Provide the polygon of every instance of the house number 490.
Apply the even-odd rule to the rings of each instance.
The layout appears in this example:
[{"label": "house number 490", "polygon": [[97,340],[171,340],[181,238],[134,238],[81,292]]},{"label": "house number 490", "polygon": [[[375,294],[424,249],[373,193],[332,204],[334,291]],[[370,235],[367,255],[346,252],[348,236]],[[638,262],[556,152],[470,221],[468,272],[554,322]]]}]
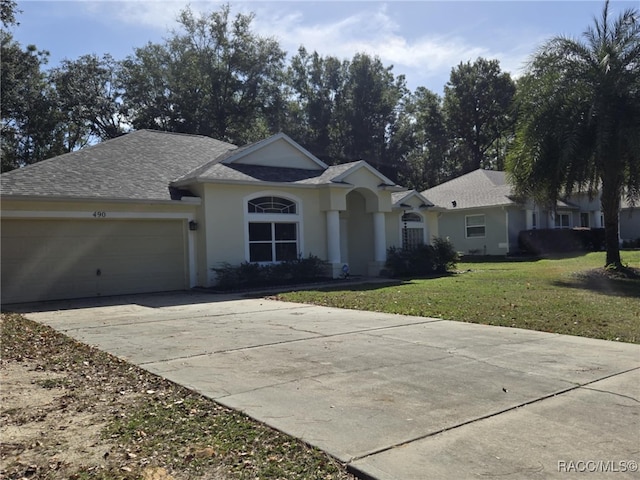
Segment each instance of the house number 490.
[{"label": "house number 490", "polygon": [[104,218],[107,216],[105,211],[94,211],[92,215],[95,218]]}]

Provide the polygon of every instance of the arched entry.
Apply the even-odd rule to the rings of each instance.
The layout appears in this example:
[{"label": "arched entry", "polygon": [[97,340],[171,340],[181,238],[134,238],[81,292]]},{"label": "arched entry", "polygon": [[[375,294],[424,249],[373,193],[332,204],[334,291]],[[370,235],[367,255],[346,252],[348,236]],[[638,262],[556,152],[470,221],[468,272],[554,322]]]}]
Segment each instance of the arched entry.
[{"label": "arched entry", "polygon": [[347,210],[341,216],[341,256],[344,262],[349,264],[351,275],[368,275],[369,264],[374,261],[374,235],[373,216],[370,212],[376,208],[377,204],[373,205],[369,204],[376,201],[375,195],[367,190],[357,189],[348,193],[346,197],[346,204]]}]

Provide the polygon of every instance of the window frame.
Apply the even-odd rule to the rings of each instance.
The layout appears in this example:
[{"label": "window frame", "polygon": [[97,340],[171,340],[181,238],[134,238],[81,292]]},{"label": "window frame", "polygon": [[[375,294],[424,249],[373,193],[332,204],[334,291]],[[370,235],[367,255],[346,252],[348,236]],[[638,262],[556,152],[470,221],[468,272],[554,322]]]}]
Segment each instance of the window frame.
[{"label": "window frame", "polygon": [[[302,201],[297,197],[287,193],[272,191],[264,191],[250,194],[243,198],[244,221],[244,238],[245,258],[246,262],[261,264],[277,264],[287,260],[278,260],[278,247],[287,244],[295,244],[296,258],[303,255],[303,230]],[[250,202],[266,197],[270,197],[284,200],[293,204],[293,213],[291,206],[287,208],[290,212],[281,213],[251,211]],[[251,240],[250,224],[270,224],[270,240]],[[252,260],[252,245],[271,244],[271,260]],[[295,240],[282,239],[278,241],[276,232],[277,226],[284,224],[295,224]]]},{"label": "window frame", "polygon": [[[571,222],[571,218],[572,216],[570,212],[566,211],[559,211],[554,214],[554,229],[572,229]],[[563,225],[562,220],[565,216],[567,219],[567,225],[565,226]]]},{"label": "window frame", "polygon": [[[486,214],[473,214],[471,215],[465,215],[465,239],[473,239],[486,238]],[[482,224],[473,225],[469,225],[469,219],[473,217],[482,217],[483,221]],[[482,235],[469,235],[469,228],[475,228],[477,229],[482,228]]]}]

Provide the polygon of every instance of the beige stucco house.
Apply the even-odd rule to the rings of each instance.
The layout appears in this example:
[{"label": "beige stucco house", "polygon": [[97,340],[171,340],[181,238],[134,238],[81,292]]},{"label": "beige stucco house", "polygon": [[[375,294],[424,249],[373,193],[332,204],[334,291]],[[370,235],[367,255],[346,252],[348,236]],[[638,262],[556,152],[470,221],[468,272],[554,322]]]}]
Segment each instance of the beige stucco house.
[{"label": "beige stucco house", "polygon": [[[576,193],[568,199],[557,202],[555,210],[546,209],[529,201],[521,202],[514,197],[512,187],[508,184],[505,172],[479,169],[422,192],[422,196],[438,211],[436,228],[440,236],[449,239],[457,250],[465,254],[498,255],[512,254],[519,252],[518,237],[521,230],[583,227],[588,228],[604,228],[599,196],[591,199],[586,193]],[[623,199],[620,215],[619,236],[621,240],[634,240],[640,237],[640,213]]]},{"label": "beige stucco house", "polygon": [[378,275],[385,262],[387,248],[409,242],[428,241],[438,235],[437,212],[431,203],[418,192],[404,190],[364,161],[328,166],[282,133],[242,148],[202,136],[142,130],[1,175],[1,218],[2,304],[6,303],[186,289],[198,286],[207,287],[216,284],[215,268],[222,263],[275,262],[312,254],[329,262],[331,276],[340,276],[346,263],[352,275]]}]

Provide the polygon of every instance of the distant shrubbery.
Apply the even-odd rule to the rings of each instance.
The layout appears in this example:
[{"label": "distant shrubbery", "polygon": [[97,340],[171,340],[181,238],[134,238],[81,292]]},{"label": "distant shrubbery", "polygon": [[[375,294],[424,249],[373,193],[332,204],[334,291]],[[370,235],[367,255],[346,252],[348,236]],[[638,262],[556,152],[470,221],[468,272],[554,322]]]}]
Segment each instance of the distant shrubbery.
[{"label": "distant shrubbery", "polygon": [[640,238],[638,238],[634,240],[624,240],[622,243],[622,248],[635,249],[639,249],[640,247]]},{"label": "distant shrubbery", "polygon": [[392,247],[388,249],[385,267],[388,273],[392,277],[402,277],[423,276],[438,273],[444,273],[455,268],[458,260],[458,255],[450,241],[439,238],[435,238],[432,245],[421,245],[415,249],[407,250]]},{"label": "distant shrubbery", "polygon": [[522,252],[535,254],[550,253],[562,253],[584,251],[599,251],[603,249],[604,245],[604,229],[600,228],[575,228],[573,229],[547,229],[525,230],[520,232],[518,240],[519,242],[519,247]]},{"label": "distant shrubbery", "polygon": [[244,262],[239,265],[233,265],[226,263],[217,268],[213,268],[217,275],[217,288],[226,290],[261,287],[276,285],[288,285],[313,281],[326,278],[327,263],[316,256],[310,255],[306,258],[301,257],[297,259],[273,264],[264,264]]}]

